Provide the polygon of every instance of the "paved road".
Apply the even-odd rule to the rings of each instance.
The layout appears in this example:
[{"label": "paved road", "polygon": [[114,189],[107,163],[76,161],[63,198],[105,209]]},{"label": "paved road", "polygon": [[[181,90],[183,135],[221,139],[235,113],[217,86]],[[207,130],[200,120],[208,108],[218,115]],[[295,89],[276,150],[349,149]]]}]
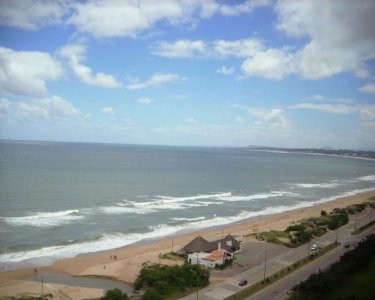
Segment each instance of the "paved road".
[{"label": "paved road", "polygon": [[[278,282],[258,293],[264,292],[268,294],[255,299],[282,299],[288,290],[297,283],[306,278],[312,273],[320,268],[322,269],[328,266],[333,262],[338,259],[344,249],[342,245],[331,252],[295,272],[280,280],[280,287]],[[221,283],[215,285],[211,285],[199,291],[199,299],[204,300],[220,300],[232,295],[241,289],[238,284],[241,279],[247,279],[250,285],[262,280],[264,275],[264,263],[263,263],[230,278]],[[299,247],[291,249],[267,261],[266,277],[297,261],[307,256],[309,251],[309,245],[307,244]],[[315,243],[320,245],[325,246],[334,242],[337,236],[338,241],[344,244],[348,242],[354,242],[361,238],[361,236],[352,236],[350,233],[354,230],[355,224],[355,217],[351,216],[349,223],[338,230],[339,231],[330,232],[312,241],[311,244]],[[369,222],[370,209],[367,209],[357,215],[357,228]],[[196,294],[191,294],[180,299],[190,300],[196,300]],[[362,235],[368,234],[369,230]],[[252,297],[259,297],[257,294]],[[369,229],[374,231],[374,228]]]},{"label": "paved road", "polygon": [[[339,257],[352,248],[346,250],[343,243],[337,248],[336,248],[325,255],[315,260],[306,266],[299,269],[287,276],[276,282],[270,286],[262,290],[247,299],[256,300],[271,299],[284,299],[288,298],[287,292],[294,286],[300,282],[308,278],[311,274],[316,272],[320,269],[322,270],[327,268],[334,262],[338,261]],[[360,239],[364,237],[370,233],[375,233],[375,229],[373,226],[367,230],[360,235],[347,237],[346,242],[355,243]]]}]

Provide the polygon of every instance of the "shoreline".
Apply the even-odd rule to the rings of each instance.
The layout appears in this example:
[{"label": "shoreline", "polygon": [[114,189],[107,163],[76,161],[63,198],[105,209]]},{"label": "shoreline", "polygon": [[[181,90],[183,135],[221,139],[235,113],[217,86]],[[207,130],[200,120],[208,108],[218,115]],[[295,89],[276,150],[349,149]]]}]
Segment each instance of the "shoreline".
[{"label": "shoreline", "polygon": [[338,157],[349,158],[367,160],[374,161],[375,159],[375,158],[365,157],[358,156],[344,155],[336,154],[320,153],[306,152],[294,151],[290,151],[284,150],[286,151],[280,150],[269,150],[263,149],[265,150],[252,148],[251,147],[252,151],[265,152],[273,153],[288,154],[297,154],[301,155],[303,154],[310,155],[327,156]]},{"label": "shoreline", "polygon": [[[309,217],[320,215],[321,210],[331,211],[335,208],[345,207],[350,205],[367,201],[370,197],[375,196],[375,188],[373,190],[320,203],[307,207],[266,215],[213,228],[205,228],[192,232],[164,237],[159,239],[148,240],[139,242],[119,248],[91,253],[87,253],[70,258],[63,259],[56,261],[51,265],[44,267],[38,268],[38,272],[49,272],[74,276],[90,276],[112,278],[115,280],[132,284],[137,276],[139,271],[144,263],[152,263],[175,264],[176,262],[160,258],[159,255],[172,251],[172,246],[174,251],[180,250],[184,244],[185,245],[197,236],[200,235],[206,238],[218,238],[229,233],[242,235],[253,233],[256,228],[259,232],[273,230],[283,230],[293,222]],[[27,268],[14,270],[4,271],[0,273],[0,296],[8,294],[12,296],[12,286],[13,288],[13,295],[17,294],[20,290],[19,284],[23,284],[25,293],[30,290],[27,287],[28,279],[34,272],[34,268]],[[112,259],[115,254],[118,259]]]}]

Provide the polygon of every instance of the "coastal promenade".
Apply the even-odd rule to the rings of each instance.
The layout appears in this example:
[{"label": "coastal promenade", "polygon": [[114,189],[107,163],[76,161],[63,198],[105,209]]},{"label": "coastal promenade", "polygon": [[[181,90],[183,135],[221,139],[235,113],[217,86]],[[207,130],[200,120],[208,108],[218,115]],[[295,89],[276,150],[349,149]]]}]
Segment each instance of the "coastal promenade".
[{"label": "coastal promenade", "polygon": [[[362,212],[358,213],[356,217],[352,215],[347,225],[341,227],[336,231],[329,232],[311,241],[310,245],[317,244],[323,247],[335,242],[337,236],[337,240],[341,245],[310,263],[300,268],[271,285],[265,288],[248,298],[257,300],[264,299],[285,299],[290,288],[306,278],[317,270],[326,268],[334,262],[338,260],[343,253],[353,248],[353,244],[355,244],[368,234],[375,233],[374,226],[357,235],[350,235],[354,230],[368,223],[370,219],[375,217],[375,210],[368,208]],[[209,286],[199,291],[199,299],[206,300],[220,300],[232,295],[244,288],[239,286],[240,280],[245,279],[248,281],[248,286],[261,281],[264,277],[264,260],[256,266],[239,274],[227,279],[220,283]],[[266,277],[290,265],[307,256],[309,252],[309,244],[305,244],[297,248],[293,248],[284,253],[274,257],[267,261],[266,270]],[[196,299],[196,292],[180,299],[191,300]],[[351,245],[348,249],[343,246],[348,243]]]}]

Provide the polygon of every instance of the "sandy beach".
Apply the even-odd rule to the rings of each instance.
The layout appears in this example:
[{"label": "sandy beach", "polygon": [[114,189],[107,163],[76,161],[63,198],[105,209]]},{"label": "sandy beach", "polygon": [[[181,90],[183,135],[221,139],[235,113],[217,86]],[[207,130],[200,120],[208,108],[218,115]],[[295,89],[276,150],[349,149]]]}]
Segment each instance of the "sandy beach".
[{"label": "sandy beach", "polygon": [[[177,251],[198,235],[205,237],[219,237],[229,233],[243,235],[251,233],[257,228],[259,232],[273,230],[283,230],[291,223],[306,218],[320,215],[321,209],[329,212],[335,208],[345,207],[352,204],[361,203],[375,195],[375,190],[372,191],[342,198],[301,209],[289,211],[242,222],[238,224],[233,224],[220,228],[202,230],[186,234],[179,236],[167,237],[160,240],[148,241],[128,246],[118,249],[110,250],[98,253],[92,253],[58,261],[47,267],[39,268],[37,272],[50,272],[68,274],[75,276],[97,276],[110,277],[128,283],[133,283],[137,276],[142,264],[147,262],[158,263],[173,264],[173,261],[160,259],[160,254],[167,253],[173,250]],[[0,296],[7,296],[16,295],[22,293],[40,293],[40,284],[28,281],[28,278],[34,274],[34,269],[22,269],[18,270],[8,271],[0,273]],[[45,292],[50,292],[58,295],[62,293],[72,299],[78,299],[94,297],[99,297],[104,292],[99,289],[65,287],[54,284],[48,284],[45,288]]]}]

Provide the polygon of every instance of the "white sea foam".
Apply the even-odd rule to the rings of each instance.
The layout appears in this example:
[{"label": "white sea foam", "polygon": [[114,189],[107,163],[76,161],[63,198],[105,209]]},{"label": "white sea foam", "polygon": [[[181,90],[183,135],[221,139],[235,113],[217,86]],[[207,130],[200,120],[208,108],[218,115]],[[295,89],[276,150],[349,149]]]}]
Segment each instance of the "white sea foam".
[{"label": "white sea foam", "polygon": [[79,215],[80,210],[63,210],[65,211],[49,212],[38,212],[32,215],[20,217],[1,217],[1,219],[10,225],[17,226],[25,226],[46,227],[52,227],[70,223],[74,221],[83,219],[84,217],[83,215]]},{"label": "white sea foam", "polygon": [[368,175],[370,176],[366,176],[358,178],[358,180],[363,181],[369,181],[369,182],[371,181],[375,181],[375,175]]},{"label": "white sea foam", "polygon": [[117,206],[108,206],[106,207],[101,207],[97,208],[97,212],[98,211],[105,214],[113,214],[117,215],[122,214],[148,214],[154,212],[155,212],[155,210],[150,208],[144,207],[146,208],[141,209],[133,207]]},{"label": "white sea foam", "polygon": [[261,199],[265,199],[275,197],[290,196],[294,196],[292,197],[298,196],[298,194],[290,192],[284,191],[271,191],[273,192],[266,193],[262,193],[247,195],[233,195],[232,193],[228,193],[225,195],[220,196],[215,199],[226,201],[233,202],[256,200]]},{"label": "white sea foam", "polygon": [[94,209],[94,211],[98,211],[102,213],[109,214],[149,214],[165,210],[179,210],[200,207],[206,207],[212,205],[219,205],[225,202],[235,202],[255,200],[286,196],[295,197],[300,195],[298,194],[285,191],[273,191],[268,193],[261,193],[246,195],[236,195],[230,192],[211,194],[199,195],[180,197],[163,196],[163,195],[154,196],[150,201],[135,201],[125,200],[114,205]]},{"label": "white sea foam", "polygon": [[333,188],[341,185],[340,183],[336,182],[331,182],[327,183],[316,183],[318,184],[310,183],[301,183],[295,184],[295,186],[303,188],[325,188],[323,189]]},{"label": "white sea foam", "polygon": [[206,219],[206,217],[202,216],[200,217],[191,218],[177,217],[171,218],[171,220],[176,221],[198,221]]}]

